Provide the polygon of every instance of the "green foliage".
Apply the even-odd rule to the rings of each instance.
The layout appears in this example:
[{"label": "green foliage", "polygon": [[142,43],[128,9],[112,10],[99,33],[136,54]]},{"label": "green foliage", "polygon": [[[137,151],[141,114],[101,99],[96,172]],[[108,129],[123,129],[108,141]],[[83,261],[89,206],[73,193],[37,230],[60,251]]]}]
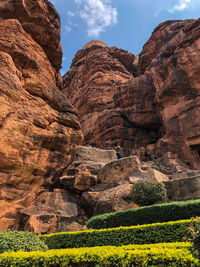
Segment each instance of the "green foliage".
[{"label": "green foliage", "polygon": [[200,218],[198,217],[194,218],[196,219],[192,218],[191,223],[187,229],[188,231],[186,235],[186,240],[192,244],[191,250],[193,255],[199,259],[200,259]]},{"label": "green foliage", "polygon": [[127,227],[122,227],[109,229],[95,230],[91,230],[75,232],[58,233],[40,236],[41,239],[48,245],[49,249],[75,248],[85,247],[102,246],[118,246],[132,244],[146,244],[168,242],[181,242],[183,238],[186,234],[188,226],[191,222],[189,219],[184,221],[180,221],[164,223],[159,223],[148,225],[135,226]]},{"label": "green foliage", "polygon": [[199,262],[190,253],[188,249],[188,244],[179,243],[177,244],[169,244],[169,247],[164,244],[143,246],[111,247],[112,246],[104,247],[83,248],[75,249],[51,250],[44,252],[29,252],[5,253],[0,255],[0,267],[17,266],[23,267],[42,266],[50,267],[51,266],[67,266],[75,267],[90,266],[97,267],[109,266],[107,267],[116,266],[139,266],[143,267],[150,266],[161,266],[165,267],[170,266],[178,267],[180,266],[185,267],[194,266],[198,266]]},{"label": "green foliage", "polygon": [[163,183],[162,182],[152,181],[146,181],[140,180],[134,184],[130,193],[131,199],[137,204],[141,206],[147,206],[152,205],[159,202],[164,200],[166,196],[166,190]]},{"label": "green foliage", "polygon": [[20,250],[27,251],[46,251],[48,248],[46,244],[37,236],[34,233],[30,232],[22,232],[7,230],[9,231],[1,232],[0,233],[0,253],[3,253],[9,251],[16,251]]},{"label": "green foliage", "polygon": [[162,204],[158,204],[154,205],[135,209],[131,209],[119,211],[112,213],[108,213],[92,217],[88,220],[87,225],[88,228],[98,229],[125,226],[148,224],[158,222],[176,221],[177,220],[190,219],[191,217],[200,216],[200,200],[192,200],[190,201],[174,202]]}]

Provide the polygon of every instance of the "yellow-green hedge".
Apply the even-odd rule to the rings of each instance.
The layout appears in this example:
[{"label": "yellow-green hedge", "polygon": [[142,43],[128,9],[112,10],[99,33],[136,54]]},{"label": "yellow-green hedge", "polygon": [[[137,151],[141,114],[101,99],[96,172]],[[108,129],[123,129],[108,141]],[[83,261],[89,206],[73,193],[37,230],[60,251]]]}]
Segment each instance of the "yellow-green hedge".
[{"label": "yellow-green hedge", "polygon": [[17,266],[23,267],[42,266],[48,267],[51,266],[53,267],[66,266],[74,267],[81,266],[103,266],[124,266],[122,267],[131,266],[177,266],[187,267],[192,266],[199,266],[199,261],[192,256],[188,250],[189,244],[176,243],[167,245],[163,244],[143,246],[137,246],[133,247],[129,246],[117,247],[110,247],[112,246],[104,247],[83,248],[75,249],[51,250],[45,252],[22,252],[12,253],[8,252],[0,255],[0,267]]},{"label": "yellow-green hedge", "polygon": [[40,237],[47,245],[51,249],[74,248],[84,247],[105,246],[118,246],[132,244],[149,244],[167,242],[181,242],[186,235],[187,229],[191,222],[191,220],[182,220],[184,221],[179,221],[163,223],[158,223],[147,225],[143,225],[127,227],[123,227],[107,229],[95,230],[91,230],[75,232],[64,232],[46,235],[40,236]]}]

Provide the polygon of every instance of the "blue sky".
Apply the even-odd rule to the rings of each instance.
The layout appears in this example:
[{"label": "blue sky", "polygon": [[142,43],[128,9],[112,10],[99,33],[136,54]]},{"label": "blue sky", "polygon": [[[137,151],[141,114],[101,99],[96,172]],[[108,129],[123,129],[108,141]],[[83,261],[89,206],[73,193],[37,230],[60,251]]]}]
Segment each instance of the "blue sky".
[{"label": "blue sky", "polygon": [[150,36],[155,27],[160,23],[168,20],[181,19],[198,18],[200,15],[200,0],[51,0],[61,17],[61,23],[62,27],[61,34],[61,41],[63,49],[63,67],[61,71],[62,75],[69,70],[70,65],[75,53],[85,45],[88,41],[95,40],[101,40],[108,44],[108,46],[116,46],[127,50],[135,54],[139,54],[143,46]]}]

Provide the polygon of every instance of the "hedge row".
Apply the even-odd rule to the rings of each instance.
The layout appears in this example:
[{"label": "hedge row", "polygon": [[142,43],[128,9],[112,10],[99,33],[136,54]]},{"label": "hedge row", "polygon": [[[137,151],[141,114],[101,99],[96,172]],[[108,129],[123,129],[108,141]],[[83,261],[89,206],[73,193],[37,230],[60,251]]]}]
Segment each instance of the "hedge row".
[{"label": "hedge row", "polygon": [[191,220],[187,220],[183,221],[180,221],[164,223],[159,223],[148,225],[115,228],[109,229],[95,230],[91,230],[76,232],[64,232],[46,235],[40,236],[40,237],[47,245],[51,249],[74,248],[86,247],[103,246],[118,246],[132,244],[150,244],[166,242],[181,242],[186,235],[187,229],[191,222]]},{"label": "hedge row", "polygon": [[163,222],[180,220],[189,219],[192,217],[200,216],[200,200],[189,200],[191,201],[174,202],[143,207],[135,209],[131,209],[119,211],[112,213],[108,213],[92,217],[88,220],[87,225],[88,228],[98,229],[119,227],[122,226],[127,226],[147,224],[159,222]]},{"label": "hedge row", "polygon": [[183,266],[187,267],[192,266],[199,266],[199,261],[192,256],[186,246],[179,245],[177,248],[176,244],[166,247],[159,243],[159,247],[151,245],[151,247],[136,248],[132,250],[130,248],[122,247],[102,247],[84,248],[74,249],[52,250],[45,252],[11,252],[13,253],[7,252],[0,255],[0,267],[20,266],[21,267],[43,266],[47,267],[69,266],[74,267],[81,266],[109,266],[158,266]]}]

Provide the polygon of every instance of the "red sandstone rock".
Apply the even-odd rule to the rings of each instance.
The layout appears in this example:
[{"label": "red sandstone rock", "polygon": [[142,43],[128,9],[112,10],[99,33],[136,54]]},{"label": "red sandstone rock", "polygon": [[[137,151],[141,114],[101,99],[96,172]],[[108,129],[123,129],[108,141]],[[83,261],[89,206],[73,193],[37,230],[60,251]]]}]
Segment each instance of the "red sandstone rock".
[{"label": "red sandstone rock", "polygon": [[62,177],[60,177],[60,181],[66,190],[71,190],[77,192],[85,191],[89,190],[93,186],[100,182],[98,179],[98,175],[100,171],[104,166],[108,162],[115,160],[115,155],[113,150],[104,150],[91,147],[86,147],[80,146],[77,151],[75,160],[73,162],[64,172]]},{"label": "red sandstone rock", "polygon": [[55,232],[60,231],[70,223],[76,220],[76,218],[78,215],[78,197],[75,196],[66,191],[57,189],[53,192],[44,192],[39,195],[36,199],[31,207],[21,210],[18,214],[17,229],[22,230],[26,230],[33,231],[39,234],[43,234]]},{"label": "red sandstone rock", "polygon": [[[59,32],[60,26],[57,14],[49,2],[39,1],[1,1],[0,6],[0,119],[0,136],[1,140],[0,147],[0,230],[15,227],[18,211],[33,206],[41,192],[46,192],[57,183],[57,178],[61,175],[63,171],[70,163],[75,154],[76,148],[82,141],[82,135],[79,122],[71,105],[66,98],[56,86],[60,60],[56,63],[55,59],[60,57]],[[19,19],[4,19],[14,17]],[[54,216],[53,212],[49,215]]]},{"label": "red sandstone rock", "polygon": [[[103,147],[106,148],[114,146],[115,142],[120,140],[124,121],[121,115],[121,110],[116,108],[116,104],[113,98],[118,87],[128,81],[132,76],[126,67],[119,60],[124,61],[123,56],[126,58],[130,58],[130,62],[134,60],[134,56],[125,53],[125,51],[115,48],[111,49],[98,44],[80,51],[79,51],[73,61],[71,70],[65,75],[64,82],[64,90],[63,92],[78,109],[78,115],[81,122],[81,126],[85,136],[85,143],[89,144],[94,143],[99,147]],[[128,67],[130,68],[130,63],[128,63]],[[110,140],[112,135],[113,141]],[[104,136],[102,140],[100,136]],[[119,56],[121,52],[122,57]]]},{"label": "red sandstone rock", "polygon": [[124,184],[103,191],[95,192],[84,192],[80,200],[80,205],[85,208],[89,216],[99,215],[100,214],[110,212],[114,212],[114,211],[126,209],[138,207],[135,203],[131,201],[130,197],[130,193],[132,186],[131,184]]},{"label": "red sandstone rock", "polygon": [[60,42],[60,33],[61,29],[60,24],[60,17],[49,0],[45,0],[0,0],[0,20],[9,19],[17,19],[20,23],[25,31],[30,34],[33,40],[40,45],[45,52],[55,71],[55,76],[57,81],[57,85],[61,87],[61,79],[59,71],[60,71],[62,60],[62,48]]},{"label": "red sandstone rock", "polygon": [[[105,148],[117,144],[122,146],[126,155],[137,153],[141,155],[142,159],[154,159],[162,156],[169,151],[175,154],[192,168],[199,168],[200,164],[200,75],[200,19],[198,20],[168,21],[160,24],[154,31],[139,56],[135,57],[124,50],[106,47],[98,43],[86,47],[77,53],[72,63],[70,71],[64,77],[64,92],[71,102],[77,109],[85,139],[85,144],[95,143],[97,147]],[[148,150],[153,146],[153,153]]]}]

